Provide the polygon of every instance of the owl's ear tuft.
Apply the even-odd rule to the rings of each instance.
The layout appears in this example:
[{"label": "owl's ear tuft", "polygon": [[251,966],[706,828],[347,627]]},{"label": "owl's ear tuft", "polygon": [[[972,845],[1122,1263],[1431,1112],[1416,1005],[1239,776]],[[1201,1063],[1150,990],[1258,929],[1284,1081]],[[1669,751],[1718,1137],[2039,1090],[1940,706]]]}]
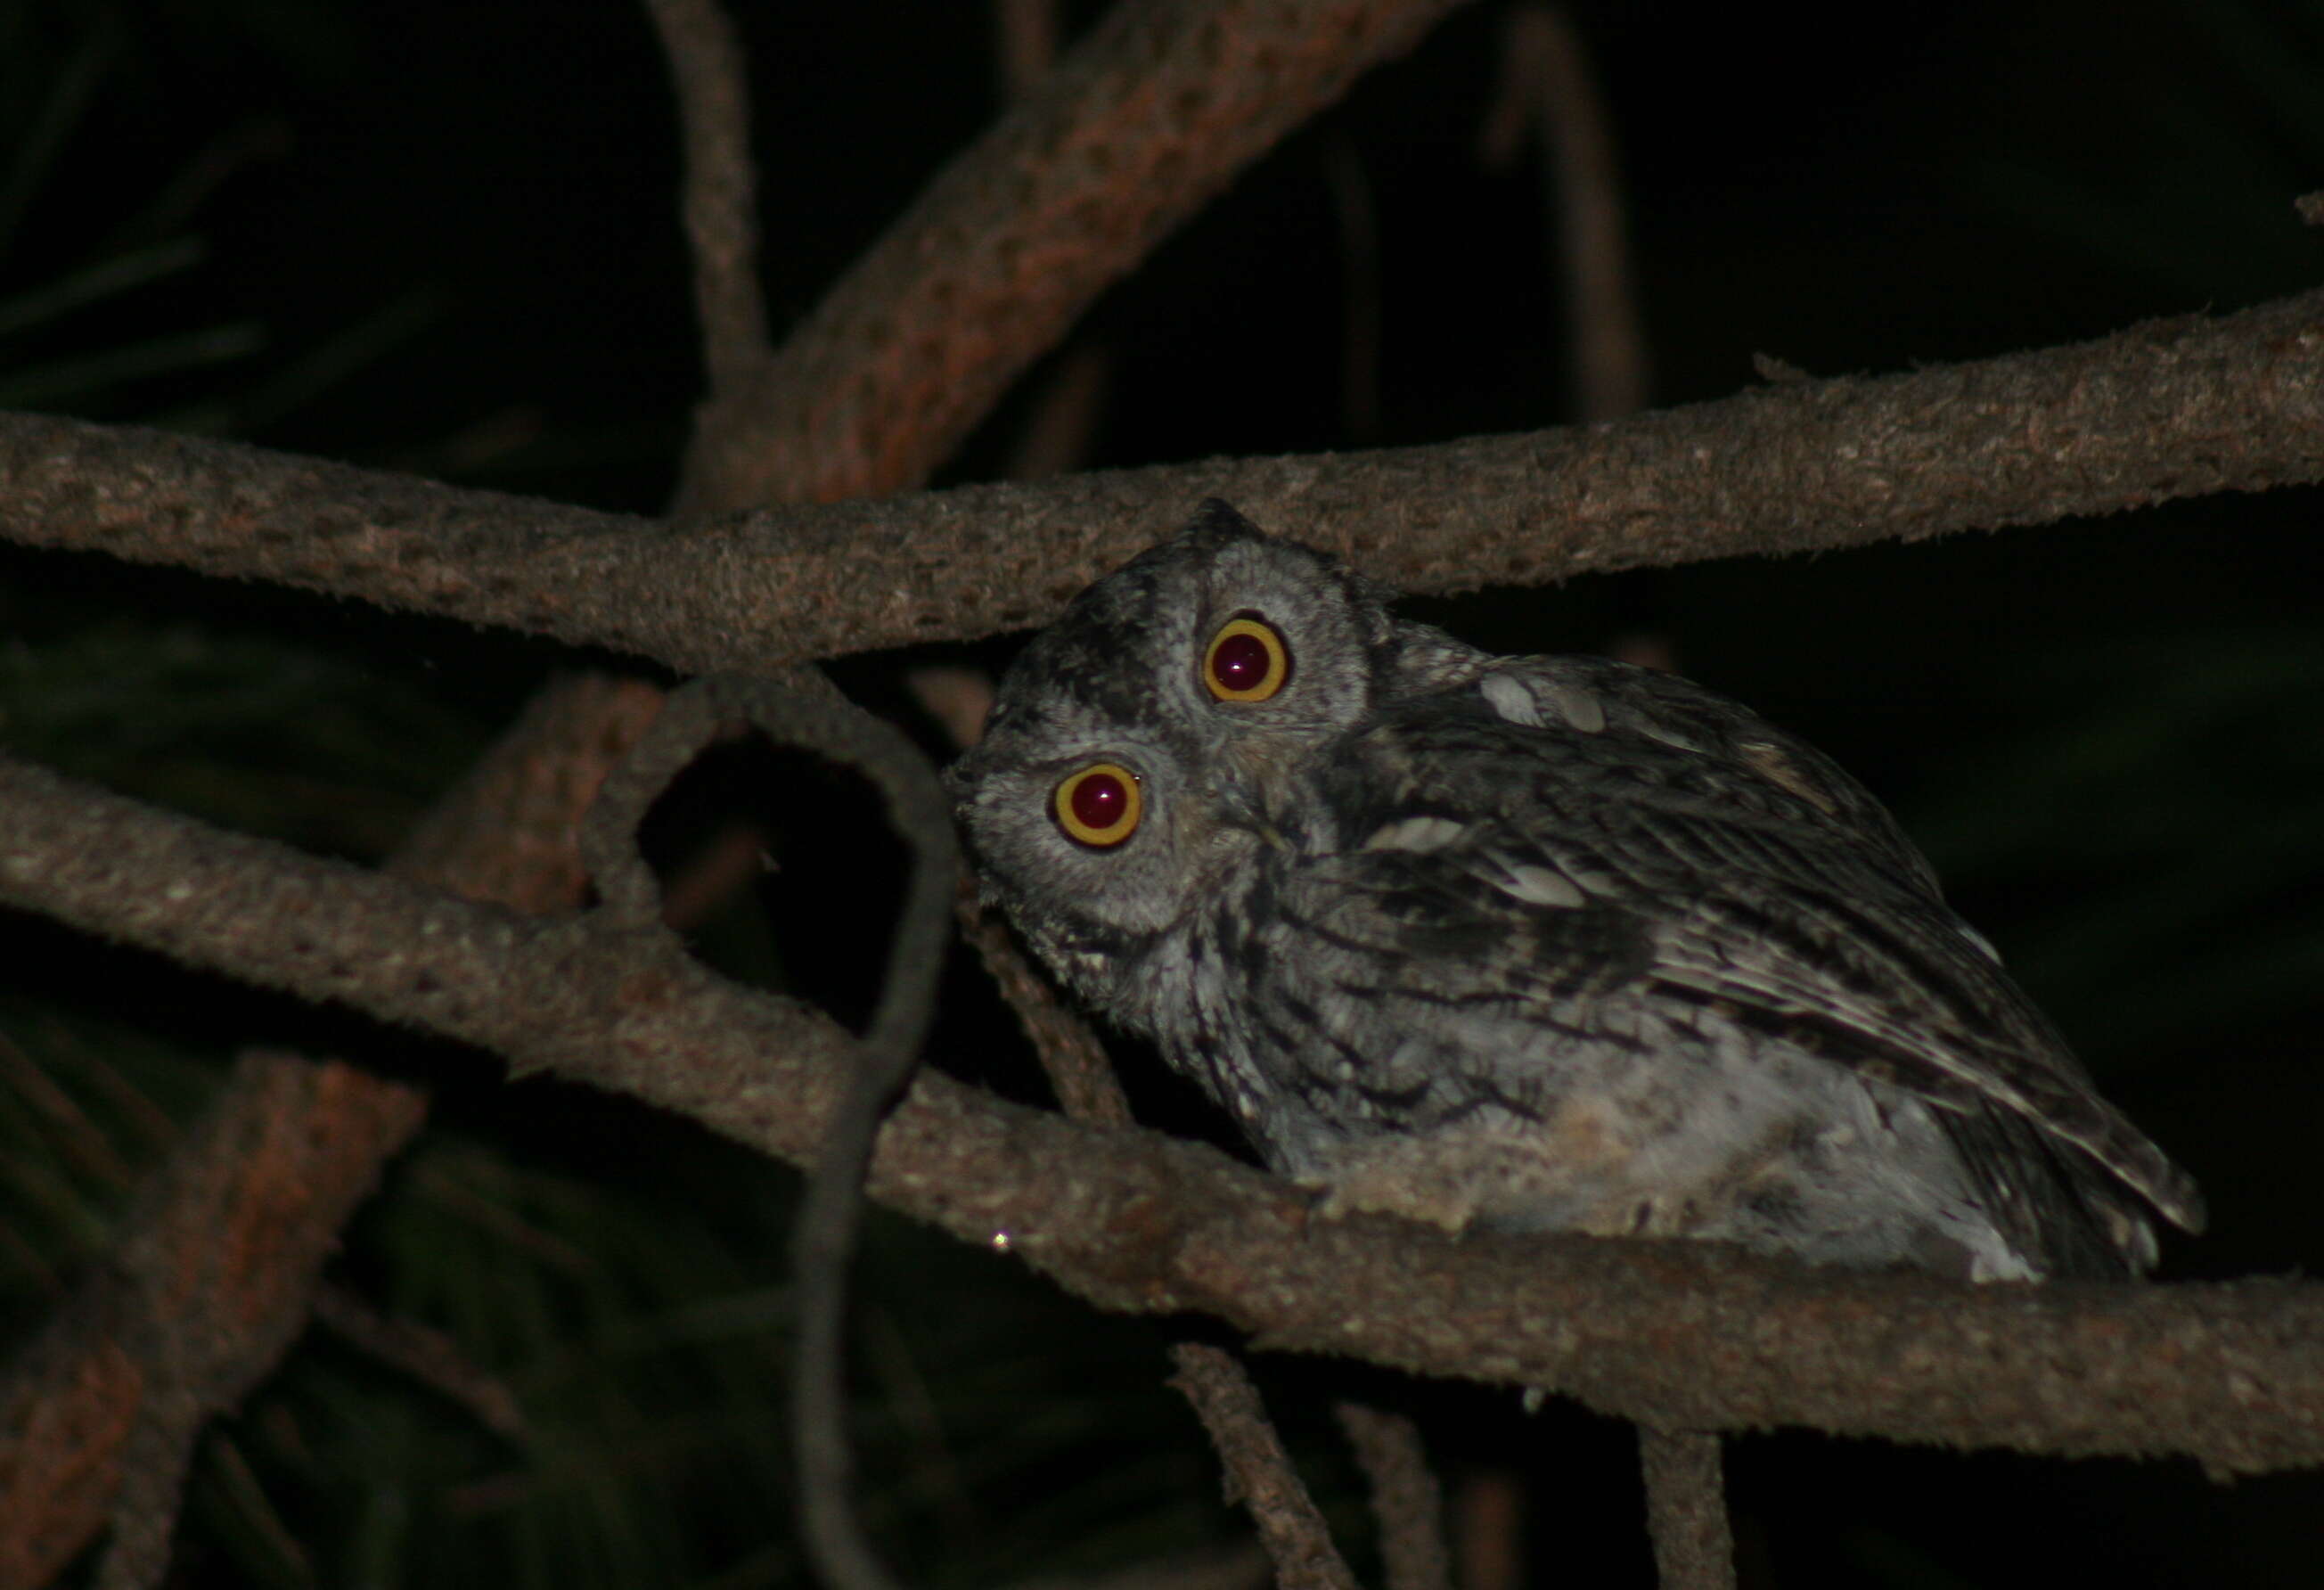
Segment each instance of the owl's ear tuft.
[{"label": "owl's ear tuft", "polygon": [[1231,541],[1266,539],[1263,532],[1225,500],[1214,497],[1202,502],[1181,532],[1183,540],[1212,545],[1222,544]]}]

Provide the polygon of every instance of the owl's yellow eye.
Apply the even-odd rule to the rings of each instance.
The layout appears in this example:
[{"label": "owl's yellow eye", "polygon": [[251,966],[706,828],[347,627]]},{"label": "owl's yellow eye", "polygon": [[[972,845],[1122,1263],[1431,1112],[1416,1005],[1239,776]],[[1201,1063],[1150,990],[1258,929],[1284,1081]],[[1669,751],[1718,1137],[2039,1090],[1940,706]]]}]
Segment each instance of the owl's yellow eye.
[{"label": "owl's yellow eye", "polygon": [[1056,820],[1071,838],[1085,846],[1104,849],[1120,844],[1137,829],[1142,818],[1142,797],[1138,776],[1117,763],[1096,763],[1068,776],[1057,785],[1052,800]]},{"label": "owl's yellow eye", "polygon": [[1213,637],[1205,652],[1202,680],[1215,699],[1224,702],[1252,703],[1268,700],[1280,691],[1290,677],[1291,658],[1283,639],[1275,629],[1253,615],[1243,615],[1228,621]]}]

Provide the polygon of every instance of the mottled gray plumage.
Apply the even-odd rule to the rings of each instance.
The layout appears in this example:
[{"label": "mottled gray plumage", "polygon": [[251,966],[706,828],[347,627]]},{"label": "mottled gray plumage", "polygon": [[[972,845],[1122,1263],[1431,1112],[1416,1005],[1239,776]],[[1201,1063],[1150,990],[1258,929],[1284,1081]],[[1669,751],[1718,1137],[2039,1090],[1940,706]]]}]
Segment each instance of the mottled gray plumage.
[{"label": "mottled gray plumage", "polygon": [[[962,825],[990,893],[1059,977],[1226,1105],[1272,1167],[1326,1191],[1330,1208],[1386,1210],[1444,1225],[1702,1236],[1831,1263],[1907,1263],[1983,1280],[2137,1273],[2154,1262],[2144,1205],[2195,1230],[2202,1210],[2191,1182],[2103,1098],[1984,941],[1945,906],[1927,864],[1868,793],[1823,756],[1736,704],[1675,677],[1596,658],[1491,656],[1389,614],[1383,593],[1333,559],[1266,535],[1214,502],[1184,532],[1093,586],[1028,647],[1003,683],[983,741],[951,773]],[[1219,698],[1223,680],[1275,679],[1265,698]],[[1240,619],[1239,652],[1211,648]]]}]

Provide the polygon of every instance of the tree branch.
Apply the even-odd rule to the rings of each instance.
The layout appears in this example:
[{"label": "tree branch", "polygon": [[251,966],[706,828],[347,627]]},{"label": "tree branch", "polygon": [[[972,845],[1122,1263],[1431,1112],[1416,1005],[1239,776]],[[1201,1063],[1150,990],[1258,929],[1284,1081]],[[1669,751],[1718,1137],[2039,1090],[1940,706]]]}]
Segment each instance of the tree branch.
[{"label": "tree branch", "polygon": [[1101,1127],[1133,1125],[1134,1116],[1107,1054],[1089,1021],[1067,1004],[1031,966],[997,912],[984,911],[977,901],[973,881],[964,875],[956,914],[964,939],[975,953],[1019,1021],[1065,1116],[1082,1124]]},{"label": "tree branch", "polygon": [[[420,1091],[346,1065],[252,1050],[139,1199],[114,1258],[12,1365],[0,1392],[0,1585],[45,1584],[89,1541],[109,1515],[143,1514],[117,1573],[150,1580],[167,1561],[168,1522],[200,1421],[237,1401],[264,1377],[303,1327],[317,1276],[383,1166],[419,1128],[427,1105]],[[580,678],[545,694],[402,846],[390,865],[400,875],[525,910],[572,904],[583,885],[569,836],[604,769],[651,716],[659,694],[644,686]],[[243,909],[263,914],[263,900],[245,892]]]},{"label": "tree branch", "polygon": [[[808,413],[874,366],[893,371],[902,338],[905,363],[938,355],[951,381],[963,374],[945,324],[882,319],[881,294],[910,299],[931,273],[960,285],[958,258],[888,268],[874,290],[852,295],[858,316],[807,326],[786,350],[797,380],[759,384],[770,364],[754,281],[755,233],[742,60],[722,14],[704,0],[649,0],[670,58],[687,130],[687,213],[720,436],[748,443],[751,400],[772,395]],[[6,1449],[0,1452],[0,1581],[43,1579],[86,1540],[119,1480],[124,1441],[171,1448],[140,1471],[171,1497],[200,1419],[264,1373],[304,1306],[263,1314],[226,1377],[189,1402],[161,1383],[88,1315],[119,1304],[86,1296],[49,1334],[64,1350],[23,1361],[6,1389]],[[1086,260],[1077,300],[1054,273],[973,283],[992,312],[977,324],[974,357],[1012,372],[1038,352],[994,339],[992,327],[1034,325],[1000,313],[1011,294],[1038,297],[1046,312],[1070,319],[1103,282],[1130,269],[1154,239],[1114,226],[1099,236],[1089,226],[1109,215],[1052,184],[1019,192],[1006,179],[1025,169],[1024,150],[988,138],[957,162],[955,191],[975,201],[948,215],[965,236],[1009,235],[1020,258],[1051,260],[1061,245]],[[286,1234],[317,1256],[279,1255],[290,1290],[301,1299],[330,1233],[419,1118],[416,1095],[341,1068],[343,1089],[403,1102],[408,1121],[384,1136],[309,1100],[229,1091],[172,1163],[226,1170],[209,1146],[264,1127],[309,1147],[351,1190],[345,1199],[322,1188]],[[536,844],[529,827],[543,812],[497,816],[453,801],[438,808],[416,840],[416,866],[443,864],[469,888],[488,892],[505,882],[529,900],[572,872],[569,827],[558,795],[587,794],[595,781],[584,772],[562,790],[543,791],[554,832]],[[1310,85],[1354,76],[1405,28],[1416,33],[1444,0],[1408,1],[1341,9],[1343,32],[1310,35],[1303,58]],[[1238,117],[1215,138],[1161,127],[1185,193],[1198,198],[1290,124],[1250,141],[1259,118]],[[239,1225],[172,1170],[133,1236],[192,1231],[191,1244]],[[1258,89],[1296,115],[1314,104],[1286,91],[1271,51],[1250,60],[1208,59],[1213,91],[1226,99]],[[1084,67],[1104,91],[1080,109],[1110,117],[1152,88],[1135,70],[1148,41],[1132,37],[1121,60],[1084,51]],[[753,482],[701,462],[719,442],[698,438],[681,502],[697,507],[750,501]],[[614,755],[633,725],[622,703],[604,704],[567,726]],[[167,1560],[167,1517],[156,1506],[157,1527],[106,1572],[150,1578]],[[1176,15],[1202,42],[1233,42],[1240,5],[1187,5]],[[138,1436],[149,1410],[165,1401],[189,1410],[160,1443]],[[1111,151],[1132,168],[1147,163],[1157,141],[1133,125]],[[179,1331],[200,1335],[201,1320],[187,1316],[144,1345],[168,1349]],[[1080,134],[1069,114],[1047,128],[1069,150]],[[860,475],[859,489],[892,489],[907,477]],[[401,484],[383,476],[379,505],[392,517]],[[805,495],[830,480],[779,483],[776,495]],[[963,429],[976,417],[955,403],[946,421]],[[100,499],[126,482],[85,481]],[[983,370],[990,399],[1010,376]],[[921,443],[912,476],[940,453]],[[1301,7],[1277,3],[1272,14],[1298,21]]]},{"label": "tree branch", "polygon": [[[864,775],[883,795],[889,818],[912,853],[908,888],[893,932],[879,1006],[848,1071],[845,1094],[829,1125],[795,1229],[794,1445],[800,1474],[800,1520],[821,1575],[836,1590],[886,1590],[894,1584],[849,1507],[852,1468],[843,1359],[846,1270],[862,1212],[861,1186],[881,1118],[911,1075],[934,1012],[960,863],[946,800],[931,765],[898,729],[846,701],[818,672],[803,669],[776,680],[722,676],[694,681],[675,694],[628,763],[606,781],[581,843],[612,926],[633,934],[656,932],[663,918],[650,872],[634,849],[633,829],[658,793],[736,717],[784,744],[809,748]],[[659,938],[665,957],[679,947],[672,934]]]},{"label": "tree branch", "polygon": [[685,180],[681,210],[694,267],[694,296],[702,328],[705,367],[713,396],[740,390],[771,357],[757,270],[758,244],[755,168],[751,158],[746,64],[731,19],[716,0],[644,0],[669,66],[684,136]]},{"label": "tree branch", "polygon": [[2224,316],[2155,321],[2093,342],[1890,376],[1796,383],[1599,426],[1352,455],[1223,460],[742,514],[669,526],[180,437],[31,416],[0,416],[0,537],[257,578],[649,654],[686,671],[762,670],[788,661],[927,640],[971,637],[1042,623],[1082,586],[1174,529],[1201,496],[1225,495],[1268,528],[1349,553],[1379,577],[1421,592],[1546,581],[1589,570],[1830,548],[2128,510],[2177,498],[2324,480],[2324,291]]},{"label": "tree branch", "polygon": [[522,1407],[510,1385],[469,1360],[451,1336],[412,1320],[384,1316],[355,1292],[327,1283],[318,1288],[311,1301],[314,1319],[353,1347],[392,1368],[466,1410],[477,1423],[513,1445],[525,1441],[531,1432]]},{"label": "tree branch", "polygon": [[1452,1590],[1453,1581],[1444,1530],[1442,1487],[1429,1465],[1418,1430],[1409,1417],[1344,1401],[1334,1410],[1369,1483],[1372,1513],[1377,1522],[1386,1590]]},{"label": "tree branch", "polygon": [[[1108,1056],[1089,1021],[1065,1003],[1055,988],[1036,971],[998,913],[982,908],[975,878],[964,869],[955,903],[955,916],[962,936],[1015,1014],[1041,1066],[1059,1105],[1069,1119],[1089,1126],[1130,1126],[1135,1117]],[[918,702],[945,726],[954,752],[965,750],[980,737],[994,695],[991,680],[980,671],[936,668],[915,670],[909,680]]]},{"label": "tree branch", "polygon": [[749,456],[759,419],[757,393],[774,358],[759,280],[756,171],[751,153],[747,65],[731,18],[717,0],[645,0],[669,67],[683,132],[685,175],[681,211],[694,269],[693,296],[701,329],[707,393],[696,408],[672,503],[672,513],[686,513],[743,506],[763,500],[752,490],[765,482],[738,477],[733,466]]},{"label": "tree branch", "polygon": [[1565,312],[1560,332],[1572,365],[1573,411],[1588,421],[1616,419],[1644,407],[1648,393],[1648,356],[1629,257],[1623,192],[1612,124],[1582,36],[1561,7],[1536,1],[1511,8],[1502,22],[1499,84],[1480,139],[1480,155],[1489,167],[1513,165],[1527,132],[1537,126],[1552,250],[1563,266]]},{"label": "tree branch", "polygon": [[1641,1424],[1638,1430],[1650,1534],[1654,1546],[1660,1590],[1734,1590],[1736,1580],[1732,1539],[1725,1497],[1720,1437],[1711,1433],[1671,1430]]},{"label": "tree branch", "polygon": [[[1802,1423],[1838,1433],[2073,1456],[2190,1454],[2217,1471],[2251,1472],[2324,1463],[2324,1286],[2263,1280],[2227,1285],[1968,1287],[1925,1277],[1811,1271],[1692,1243],[1442,1234],[1380,1218],[1312,1221],[1306,1197],[1213,1151],[1139,1132],[1094,1132],[924,1072],[882,1128],[868,1187],[873,1197],[982,1246],[997,1239],[1079,1296],[1109,1309],[1215,1314],[1274,1348],[1357,1355],[1395,1368],[1568,1392],[1601,1411],[1663,1427],[1711,1431]],[[816,1011],[724,984],[660,939],[589,917],[522,918],[145,808],[21,763],[0,762],[0,901],[266,985],[346,1003],[669,1108],[794,1164],[814,1157],[844,1086],[854,1041]]]},{"label": "tree branch", "polygon": [[1176,1372],[1168,1382],[1190,1401],[1217,1452],[1225,1474],[1227,1501],[1245,1507],[1276,1569],[1276,1583],[1283,1590],[1356,1590],[1356,1581],[1333,1543],[1328,1528],[1293,1465],[1250,1377],[1232,1354],[1208,1345],[1182,1342],[1170,1350]]},{"label": "tree branch", "polygon": [[835,500],[915,484],[950,453],[1028,365],[1053,346],[1091,301],[1250,162],[1343,92],[1362,71],[1406,48],[1460,0],[1167,0],[1115,6],[982,140],[939,175],[802,324],[767,373],[759,398],[759,425],[716,465],[747,501]]}]

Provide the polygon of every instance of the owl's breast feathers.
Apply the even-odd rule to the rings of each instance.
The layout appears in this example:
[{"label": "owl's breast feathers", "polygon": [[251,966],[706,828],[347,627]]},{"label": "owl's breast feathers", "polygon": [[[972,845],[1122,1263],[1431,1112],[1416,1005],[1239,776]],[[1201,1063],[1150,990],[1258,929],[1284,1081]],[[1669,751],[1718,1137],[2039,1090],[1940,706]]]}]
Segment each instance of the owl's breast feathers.
[{"label": "owl's breast feathers", "polygon": [[[1308,759],[1244,888],[1202,916],[1191,957],[1199,986],[1157,1037],[1235,1108],[1277,1161],[1356,1203],[1436,1217],[1596,1229],[1711,1231],[1801,1251],[1780,1228],[1819,1197],[1974,1205],[2001,1244],[1969,1268],[1980,1275],[2144,1269],[2153,1241],[2116,1179],[2189,1230],[2203,1219],[2193,1184],[2105,1100],[1984,943],[1944,906],[1927,864],[1873,799],[1828,760],[1735,704],[1674,678],[1596,659],[1504,659],[1442,690],[1396,698]],[[1930,1259],[1875,1231],[1858,1262]],[[1370,1183],[1406,1188],[1425,1159],[1434,1191],[1374,1193]]]}]

